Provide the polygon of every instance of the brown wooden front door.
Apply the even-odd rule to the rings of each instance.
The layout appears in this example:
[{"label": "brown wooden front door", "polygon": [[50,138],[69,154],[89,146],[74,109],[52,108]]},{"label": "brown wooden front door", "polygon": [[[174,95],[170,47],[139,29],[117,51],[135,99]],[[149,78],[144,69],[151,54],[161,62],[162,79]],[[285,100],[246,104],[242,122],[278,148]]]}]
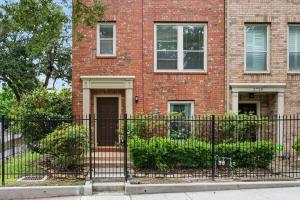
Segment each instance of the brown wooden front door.
[{"label": "brown wooden front door", "polygon": [[119,105],[119,101],[117,97],[99,97],[101,98],[97,98],[97,142],[98,146],[111,146],[115,145],[118,140],[118,125]]}]

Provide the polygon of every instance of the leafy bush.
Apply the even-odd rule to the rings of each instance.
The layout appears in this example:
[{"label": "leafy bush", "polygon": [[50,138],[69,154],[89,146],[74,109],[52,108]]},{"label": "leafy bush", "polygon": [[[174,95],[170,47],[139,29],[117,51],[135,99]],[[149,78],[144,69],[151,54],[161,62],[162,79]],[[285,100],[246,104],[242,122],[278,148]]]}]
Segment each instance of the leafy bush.
[{"label": "leafy bush", "polygon": [[165,138],[154,137],[149,140],[142,139],[136,136],[129,140],[128,144],[131,156],[134,166],[140,169],[158,169],[164,171],[168,169],[183,168],[197,168],[201,167],[206,168],[211,165],[211,145],[207,143],[192,139],[184,140],[172,140]]},{"label": "leafy bush", "polygon": [[[147,169],[166,171],[168,169],[178,169],[182,168],[186,169],[197,168],[207,168],[211,166],[211,152],[212,144],[195,139],[181,140],[170,140],[170,139],[154,137],[148,140],[135,136],[129,140],[128,144],[131,156],[134,166],[138,169],[146,170]],[[266,168],[271,162],[275,153],[275,149],[271,142],[267,141],[261,141],[259,142],[226,143],[218,145],[216,145],[216,157],[224,157],[231,158],[233,163],[235,163],[234,167],[257,168]]]},{"label": "leafy bush", "polygon": [[298,138],[297,139],[295,143],[294,142],[293,149],[298,153],[296,154],[300,154],[300,137]]},{"label": "leafy bush", "polygon": [[3,86],[1,91],[0,94],[0,115],[4,115],[6,116],[10,113],[11,109],[16,103],[16,99],[12,91],[7,86]]},{"label": "leafy bush", "polygon": [[[234,113],[227,113],[219,119],[218,129],[221,136],[220,141],[234,142],[239,141],[256,141],[257,133],[259,127],[264,126],[268,126],[270,122],[267,119],[258,117],[258,116],[251,114],[240,114],[238,115]],[[268,130],[265,127],[264,131]]]},{"label": "leafy bush", "polygon": [[28,144],[31,146],[35,145],[38,141],[42,139],[50,133],[57,127],[64,122],[62,119],[70,119],[72,115],[72,102],[70,90],[54,91],[49,91],[44,88],[39,88],[30,95],[26,96],[12,114],[13,116],[17,116],[20,120],[20,125],[16,128],[20,129],[14,131],[16,132],[21,130]]},{"label": "leafy bush", "polygon": [[63,124],[56,129],[51,133],[39,142],[39,149],[41,154],[46,154],[49,160],[51,168],[60,171],[77,171],[83,169],[84,159],[85,154],[88,147],[88,129],[85,128],[78,125]]},{"label": "leafy bush", "polygon": [[267,168],[272,161],[274,157],[275,153],[275,148],[271,141],[258,141],[256,142],[252,142],[230,143],[225,143],[217,145],[216,150],[217,153],[219,157],[225,157],[230,158],[232,159],[232,163],[234,163],[234,167],[242,167],[254,169],[255,168]]},{"label": "leafy bush", "polygon": [[[173,139],[186,139],[192,136],[192,122],[183,117],[181,113],[171,113],[167,116],[161,116],[157,113],[152,113],[148,114],[139,113],[135,117],[131,118],[127,121],[128,136],[137,136],[141,138],[150,138],[156,136],[165,137],[169,136]],[[124,131],[124,122],[120,126],[119,134],[122,135]]]}]

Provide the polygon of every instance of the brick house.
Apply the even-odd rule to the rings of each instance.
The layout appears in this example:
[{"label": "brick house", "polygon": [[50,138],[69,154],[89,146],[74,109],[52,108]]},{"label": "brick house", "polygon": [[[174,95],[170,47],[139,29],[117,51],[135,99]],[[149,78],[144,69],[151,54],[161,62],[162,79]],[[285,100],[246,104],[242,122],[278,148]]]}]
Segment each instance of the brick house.
[{"label": "brick house", "polygon": [[[94,29],[85,28],[81,30],[86,37],[79,43],[73,42],[73,78],[72,82],[73,96],[73,111],[75,115],[97,114],[101,116],[117,116],[126,113],[128,114],[158,112],[165,114],[172,111],[179,111],[189,116],[212,112],[218,114],[224,113],[225,98],[225,44],[224,0],[191,0],[187,1],[177,0],[125,0],[121,1],[105,0],[104,3],[108,6],[105,21],[98,23]],[[86,4],[92,1],[86,0]]]},{"label": "brick house", "polygon": [[227,108],[236,112],[240,111],[244,112],[251,111],[259,115],[295,114],[300,112],[300,9],[300,0],[227,0],[227,39],[226,37],[227,48],[226,72],[227,82],[226,94],[227,98]]}]

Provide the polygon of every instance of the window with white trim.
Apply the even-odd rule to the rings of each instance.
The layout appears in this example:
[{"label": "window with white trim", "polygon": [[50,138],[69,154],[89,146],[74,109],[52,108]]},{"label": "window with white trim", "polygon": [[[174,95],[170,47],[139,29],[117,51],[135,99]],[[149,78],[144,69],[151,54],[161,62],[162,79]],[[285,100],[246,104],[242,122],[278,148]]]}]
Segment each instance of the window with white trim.
[{"label": "window with white trim", "polygon": [[169,101],[168,104],[169,104],[169,108],[168,109],[170,113],[179,113],[184,117],[190,118],[191,117],[194,115],[194,102],[190,101]]},{"label": "window with white trim", "polygon": [[290,25],[289,28],[289,41],[288,45],[289,61],[289,71],[293,72],[298,71],[296,72],[300,72],[300,25]]},{"label": "window with white trim", "polygon": [[97,27],[97,56],[115,56],[116,54],[116,24],[114,23],[99,23]]},{"label": "window with white trim", "polygon": [[173,116],[171,120],[170,119],[169,130],[169,134],[172,139],[186,139],[190,137],[193,129],[193,123],[192,119],[194,115],[194,102],[190,101],[171,101],[169,102],[168,103],[168,109],[169,113],[174,113],[178,114],[178,117]]},{"label": "window with white trim", "polygon": [[249,72],[266,72],[268,69],[269,47],[268,49],[268,25],[262,24],[249,24],[245,26],[246,36],[246,71]]},{"label": "window with white trim", "polygon": [[187,71],[206,71],[206,24],[155,24],[155,70],[158,71],[174,72]]}]

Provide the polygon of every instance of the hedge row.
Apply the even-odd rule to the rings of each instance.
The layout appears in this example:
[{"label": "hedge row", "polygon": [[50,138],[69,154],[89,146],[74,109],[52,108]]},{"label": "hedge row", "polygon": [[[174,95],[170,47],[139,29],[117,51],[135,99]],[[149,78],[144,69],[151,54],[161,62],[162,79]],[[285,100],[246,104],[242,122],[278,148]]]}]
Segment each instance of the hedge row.
[{"label": "hedge row", "polygon": [[[136,136],[129,140],[128,146],[130,151],[131,158],[133,163],[136,168],[145,170],[148,169],[158,169],[163,171],[169,169],[178,169],[207,168],[211,167],[211,160],[212,158],[211,153],[212,145],[209,143],[193,139],[183,140],[172,140],[164,138],[154,137],[148,140],[140,138]],[[257,142],[227,143],[221,144],[215,146],[216,155],[216,159],[223,157],[231,158],[232,160],[233,167],[258,168],[266,168],[273,160],[275,153],[275,149],[271,141],[259,141]]]}]

